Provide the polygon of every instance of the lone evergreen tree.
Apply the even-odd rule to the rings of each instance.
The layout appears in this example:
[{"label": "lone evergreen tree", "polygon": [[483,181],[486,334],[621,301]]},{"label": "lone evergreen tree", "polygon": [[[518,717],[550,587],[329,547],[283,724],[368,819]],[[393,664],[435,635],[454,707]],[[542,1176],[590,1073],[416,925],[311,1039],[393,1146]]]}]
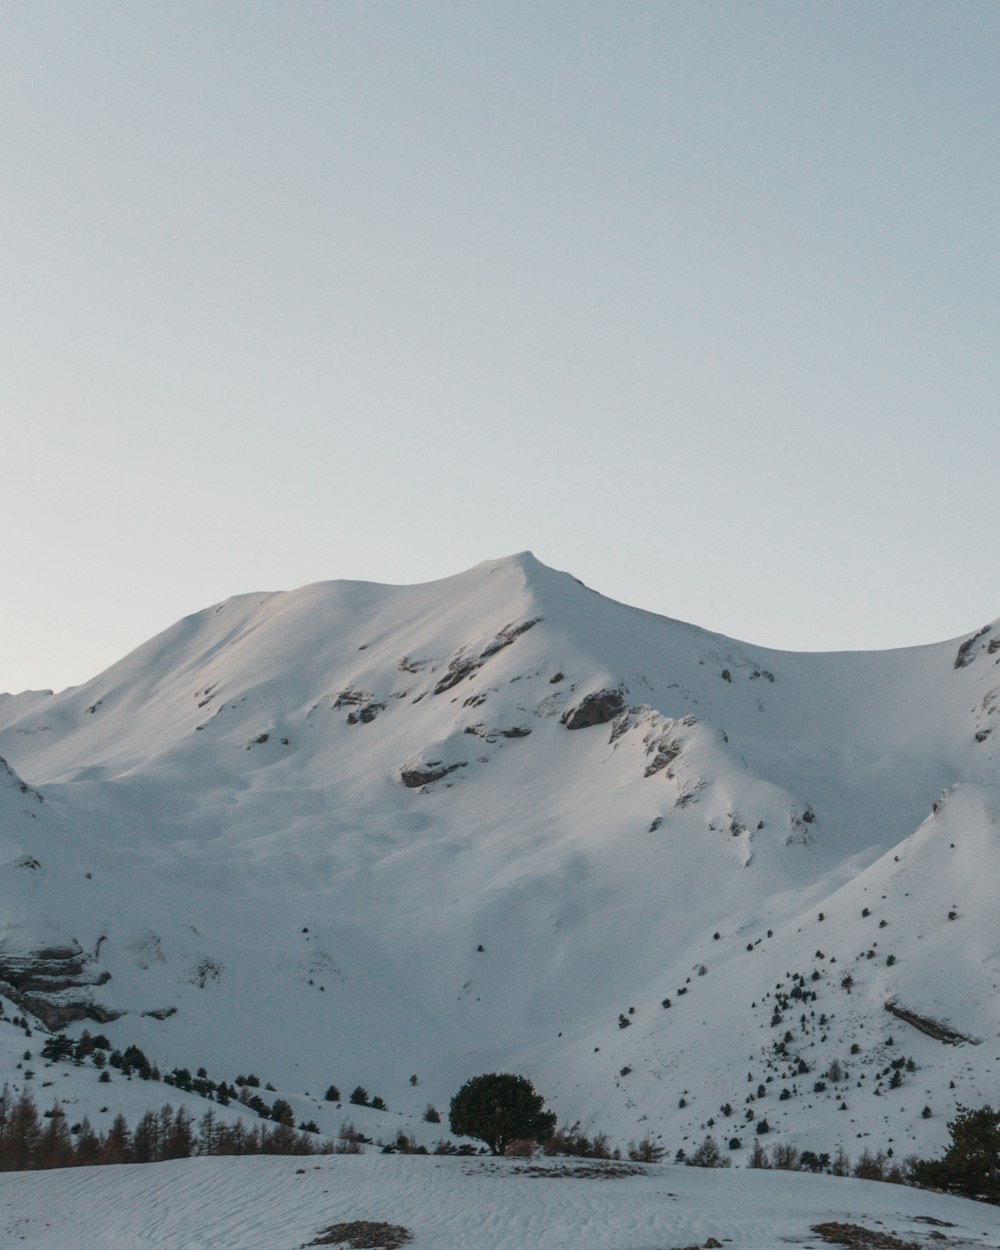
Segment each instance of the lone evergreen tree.
[{"label": "lone evergreen tree", "polygon": [[468,1080],[451,1100],[449,1118],[451,1131],[459,1135],[473,1137],[483,1141],[494,1155],[502,1155],[510,1142],[521,1138],[542,1143],[552,1135],[556,1122],[556,1114],[544,1110],[544,1101],[526,1077],[509,1074],[485,1074]]}]

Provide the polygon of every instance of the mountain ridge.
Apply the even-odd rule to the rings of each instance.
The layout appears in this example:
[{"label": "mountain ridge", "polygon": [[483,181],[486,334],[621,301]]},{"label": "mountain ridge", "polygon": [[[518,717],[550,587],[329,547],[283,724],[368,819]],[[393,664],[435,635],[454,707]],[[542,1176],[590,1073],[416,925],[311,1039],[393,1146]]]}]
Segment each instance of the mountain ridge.
[{"label": "mountain ridge", "polygon": [[[560,1113],[626,1134],[652,1123],[674,1146],[694,1139],[725,1104],[757,1116],[758,1086],[778,1130],[808,1144],[893,1128],[874,1089],[894,1033],[911,1029],[924,1091],[942,1109],[989,1094],[993,1074],[983,1046],[962,1045],[969,1071],[959,1072],[938,1041],[885,1010],[892,995],[912,1015],[943,1020],[981,1043],[1000,1037],[1000,1018],[989,992],[1000,967],[1000,928],[990,903],[1000,822],[993,733],[1000,685],[992,624],[963,639],[886,652],[781,653],[618,604],[523,553],[435,582],[396,588],[364,582],[314,583],[297,591],[236,596],[181,620],[85,684],[54,695],[0,697],[0,752],[18,778],[0,791],[9,923],[0,927],[0,952],[70,945],[87,955],[77,983],[37,1009],[110,1018],[106,1029],[176,1063],[268,1070],[288,1089],[318,1087],[334,1063],[417,1114],[426,1099],[406,1084],[415,1069],[445,1098],[474,1069],[527,1067],[555,1096]],[[838,1058],[855,1076],[850,1107],[792,1075],[793,1055],[816,1071]],[[904,1115],[897,1130],[915,1143],[937,1140],[944,1120]],[[42,794],[45,820],[24,815],[22,782]],[[826,1006],[795,1011],[819,986]]]}]

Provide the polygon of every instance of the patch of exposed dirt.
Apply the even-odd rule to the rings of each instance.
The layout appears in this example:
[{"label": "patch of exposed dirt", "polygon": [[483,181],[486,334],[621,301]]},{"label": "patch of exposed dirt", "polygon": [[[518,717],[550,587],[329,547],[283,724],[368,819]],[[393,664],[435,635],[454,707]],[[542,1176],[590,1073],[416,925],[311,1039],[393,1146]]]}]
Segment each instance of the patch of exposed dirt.
[{"label": "patch of exposed dirt", "polygon": [[331,1225],[320,1231],[317,1237],[305,1246],[345,1246],[355,1250],[394,1250],[412,1240],[412,1235],[405,1227],[382,1222],[360,1220]]},{"label": "patch of exposed dirt", "polygon": [[612,1179],[645,1174],[644,1168],[621,1163],[602,1164],[598,1162],[590,1163],[566,1164],[551,1166],[536,1164],[529,1164],[512,1168],[512,1173],[526,1176],[558,1179],[567,1178]]},{"label": "patch of exposed dirt", "polygon": [[846,1246],[853,1250],[923,1250],[919,1243],[904,1240],[891,1233],[887,1233],[854,1224],[848,1224],[834,1221],[812,1226],[811,1231],[817,1234],[827,1243]]}]

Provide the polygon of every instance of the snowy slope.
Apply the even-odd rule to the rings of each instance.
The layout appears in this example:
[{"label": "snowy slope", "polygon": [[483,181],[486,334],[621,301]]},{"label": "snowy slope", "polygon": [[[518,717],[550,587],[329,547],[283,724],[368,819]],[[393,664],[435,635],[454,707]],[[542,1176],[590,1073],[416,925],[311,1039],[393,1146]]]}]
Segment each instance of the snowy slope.
[{"label": "snowy slope", "polygon": [[[442,1106],[467,1076],[492,1069],[527,1071],[559,1112],[625,1141],[649,1131],[673,1151],[712,1131],[748,1142],[758,1120],[798,1145],[938,1149],[955,1103],[995,1100],[1000,1033],[996,735],[1000,632],[892,653],[801,655],[768,651],[612,602],[523,553],[436,583],[405,588],[338,582],[235,598],[181,621],[82,687],[0,699],[0,753],[17,775],[0,788],[0,833],[8,846],[0,962],[58,946],[83,953],[73,985],[33,1001],[53,1028],[69,999],[119,1045],[136,1042],[162,1067],[204,1065],[219,1079],[254,1069],[290,1093],[361,1083],[408,1115]],[[44,798],[26,829],[21,778]],[[961,1038],[936,1039],[913,1022],[947,1022]],[[891,1091],[884,1071],[896,1057],[914,1061]],[[835,1058],[848,1075],[813,1090]]]},{"label": "snowy slope", "polygon": [[995,1247],[1000,1245],[1000,1214],[995,1207],[892,1185],[804,1174],[752,1171],[738,1174],[664,1165],[633,1169],[634,1175],[589,1178],[564,1175],[565,1165],[536,1165],[530,1172],[517,1162],[372,1155],[321,1159],[215,1158],[146,1165],[0,1175],[0,1234],[1,1244],[41,1250],[199,1250],[290,1250],[310,1243],[329,1226],[363,1220],[399,1226],[411,1233],[411,1250],[504,1250],[511,1245],[566,1250],[654,1250],[658,1248],[731,1245],[747,1250],[824,1245],[814,1228],[834,1223],[863,1228],[884,1239],[863,1244],[916,1247]]}]

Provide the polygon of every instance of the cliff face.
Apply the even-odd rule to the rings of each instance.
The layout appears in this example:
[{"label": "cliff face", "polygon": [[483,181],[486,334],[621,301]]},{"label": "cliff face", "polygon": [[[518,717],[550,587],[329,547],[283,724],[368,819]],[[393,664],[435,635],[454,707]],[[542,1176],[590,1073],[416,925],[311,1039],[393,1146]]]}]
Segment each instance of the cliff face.
[{"label": "cliff face", "polygon": [[111,980],[110,971],[96,969],[76,941],[61,945],[40,947],[24,951],[16,951],[0,946],[0,994],[42,1021],[46,1028],[57,1032],[73,1021],[88,1019],[105,1023],[122,1013],[104,1007],[94,999],[93,989]]}]

